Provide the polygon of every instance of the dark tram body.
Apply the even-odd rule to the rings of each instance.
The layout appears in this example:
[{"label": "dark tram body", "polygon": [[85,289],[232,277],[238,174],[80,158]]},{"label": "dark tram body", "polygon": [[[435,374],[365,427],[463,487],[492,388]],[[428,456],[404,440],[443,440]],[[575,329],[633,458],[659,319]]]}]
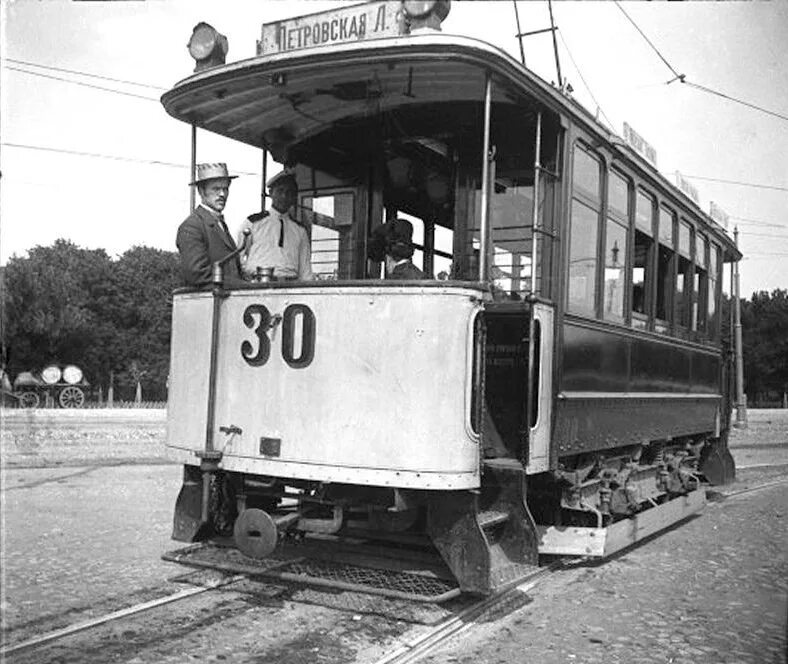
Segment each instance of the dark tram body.
[{"label": "dark tram body", "polygon": [[[163,95],[163,106],[176,119],[257,147],[295,171],[299,185],[298,217],[310,233],[314,282],[262,282],[231,289],[181,290],[174,297],[168,447],[186,469],[176,510],[174,538],[190,542],[230,532],[245,555],[265,557],[289,532],[337,539],[350,530],[397,542],[420,537],[438,552],[464,591],[488,593],[522,576],[542,553],[606,555],[702,508],[701,481],[726,482],[734,476],[727,441],[731,403],[720,321],[722,265],[741,257],[722,229],[644,159],[567,96],[488,43],[415,27],[398,3],[371,3],[342,11],[366,13],[367,39],[292,48],[287,21],[274,26],[274,52],[198,72]],[[387,281],[381,265],[368,258],[367,243],[373,228],[397,216],[412,221],[417,263],[428,280]],[[374,38],[372,26],[385,28],[387,12],[394,12],[399,31]],[[306,25],[334,20],[317,16]]]}]

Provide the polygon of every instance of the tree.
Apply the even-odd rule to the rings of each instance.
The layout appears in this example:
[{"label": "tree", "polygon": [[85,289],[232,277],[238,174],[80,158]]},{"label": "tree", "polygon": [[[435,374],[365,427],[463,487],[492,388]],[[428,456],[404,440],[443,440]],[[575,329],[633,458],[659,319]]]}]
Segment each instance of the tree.
[{"label": "tree", "polygon": [[788,290],[776,289],[770,293],[763,291],[754,293],[750,301],[743,301],[741,311],[743,343],[744,369],[747,393],[754,400],[758,400],[758,395],[767,396],[770,392],[777,398],[788,389]]},{"label": "tree", "polygon": [[111,370],[117,374],[118,398],[131,399],[137,382],[130,373],[133,366],[142,374],[146,400],[166,400],[166,382],[169,359],[171,292],[179,284],[177,254],[146,247],[134,247],[114,261],[102,250],[85,250],[65,240],[58,240],[50,247],[34,247],[27,258],[13,257],[4,270],[5,338],[8,354],[6,361],[10,374],[39,369],[50,362],[79,365],[93,384],[105,384]]},{"label": "tree", "polygon": [[30,250],[28,258],[11,257],[5,269],[5,302],[7,353],[6,360],[10,373],[39,368],[50,362],[79,364],[90,374],[95,368],[84,360],[87,351],[96,344],[96,334],[104,326],[93,305],[107,288],[111,278],[111,261],[104,250],[84,250],[65,240],[57,240],[52,247],[38,246]]}]

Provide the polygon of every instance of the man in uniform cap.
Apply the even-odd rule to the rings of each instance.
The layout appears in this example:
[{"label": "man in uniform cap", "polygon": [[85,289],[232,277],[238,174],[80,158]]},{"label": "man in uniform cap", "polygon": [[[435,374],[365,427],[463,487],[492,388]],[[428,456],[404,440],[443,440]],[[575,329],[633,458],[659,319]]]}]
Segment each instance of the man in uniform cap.
[{"label": "man in uniform cap", "polygon": [[273,210],[251,215],[242,225],[239,237],[248,229],[250,233],[249,241],[242,263],[243,274],[252,279],[260,272],[268,271],[274,280],[312,280],[311,253],[308,236],[304,228],[294,221],[290,214],[290,210],[297,201],[298,190],[295,176],[292,171],[286,169],[274,176],[266,182]]},{"label": "man in uniform cap", "polygon": [[385,223],[374,230],[368,246],[368,254],[371,259],[377,261],[385,260],[386,266],[386,278],[391,279],[410,280],[427,279],[425,273],[414,265],[411,260],[414,252],[412,241],[413,228],[411,223],[404,219],[395,218],[394,220]]},{"label": "man in uniform cap", "polygon": [[[188,286],[203,286],[211,283],[213,263],[222,259],[236,249],[236,245],[225,223],[222,212],[227,202],[231,180],[238,176],[230,176],[225,163],[197,164],[197,175],[191,185],[197,187],[201,202],[189,216],[182,222],[177,231],[176,244],[180,253],[182,277]],[[237,257],[224,265],[224,285],[235,286],[242,283],[239,261]]]}]

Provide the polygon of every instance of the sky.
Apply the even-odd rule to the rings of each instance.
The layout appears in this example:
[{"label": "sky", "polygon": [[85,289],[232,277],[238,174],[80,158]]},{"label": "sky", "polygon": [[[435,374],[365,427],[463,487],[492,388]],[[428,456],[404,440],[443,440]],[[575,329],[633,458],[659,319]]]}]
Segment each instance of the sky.
[{"label": "sky", "polygon": [[[195,24],[206,20],[229,38],[228,62],[253,57],[263,23],[328,9],[344,3],[313,0],[130,0],[124,1],[0,0],[2,31],[0,42],[0,263],[62,237],[86,248],[103,248],[115,256],[138,244],[175,251],[175,231],[189,210],[190,127],[168,116],[158,100],[162,93],[194,70],[186,45]],[[657,150],[658,169],[673,181],[676,169],[698,189],[701,207],[708,211],[711,200],[722,207],[740,231],[739,245],[746,258],[740,264],[742,297],[755,291],[788,288],[788,174],[788,51],[783,44],[788,30],[788,2],[578,2],[557,0],[553,3],[562,73],[573,88],[573,96],[621,136],[626,121]],[[198,132],[198,161],[224,161],[237,174],[225,213],[232,229],[260,205],[261,152],[202,131]],[[489,41],[519,58],[513,2],[454,1],[442,30]],[[557,79],[551,37],[546,34],[524,38],[526,65],[549,82]],[[523,32],[550,26],[547,2],[517,2]],[[674,71],[694,83],[765,109],[768,113],[674,81]],[[650,46],[623,12],[631,18],[659,52]]]}]

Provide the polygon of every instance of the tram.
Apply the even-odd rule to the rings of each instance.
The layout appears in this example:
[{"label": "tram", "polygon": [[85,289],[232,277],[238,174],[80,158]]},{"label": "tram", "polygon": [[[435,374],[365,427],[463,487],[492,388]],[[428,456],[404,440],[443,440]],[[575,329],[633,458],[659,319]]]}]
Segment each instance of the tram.
[{"label": "tram", "polygon": [[[205,23],[196,27],[191,44],[198,68],[161,97],[167,114],[191,125],[255,147],[295,173],[299,187],[297,213],[311,238],[313,281],[259,282],[226,288],[217,262],[212,288],[177,290],[174,296],[167,444],[171,457],[184,465],[184,481],[175,509],[173,538],[189,543],[230,534],[245,557],[265,558],[289,535],[340,538],[351,529],[385,539],[423,538],[438,553],[463,591],[488,594],[524,576],[542,553],[605,556],[702,509],[705,483],[731,482],[735,471],[727,445],[732,400],[720,316],[722,267],[742,257],[723,229],[641,155],[573,100],[494,45],[439,30],[450,3],[436,2],[370,2],[263,26],[257,56],[225,65],[226,39]],[[373,229],[394,218],[408,219],[414,227],[415,262],[428,278],[414,281],[387,280],[382,265],[368,256]]]}]

